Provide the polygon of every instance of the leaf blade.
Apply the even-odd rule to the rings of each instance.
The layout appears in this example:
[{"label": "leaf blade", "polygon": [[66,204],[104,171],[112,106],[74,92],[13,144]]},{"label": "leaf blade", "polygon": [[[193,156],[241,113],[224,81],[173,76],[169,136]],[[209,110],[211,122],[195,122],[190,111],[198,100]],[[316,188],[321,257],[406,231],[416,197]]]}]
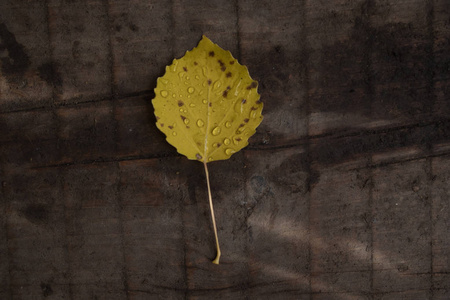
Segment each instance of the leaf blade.
[{"label": "leaf blade", "polygon": [[262,120],[262,114],[263,105],[260,100],[260,96],[257,91],[258,84],[250,77],[247,67],[239,64],[229,51],[224,50],[204,36],[197,46],[179,59],[175,59],[171,65],[166,67],[166,74],[162,77],[158,78],[155,90],[155,97],[152,101],[157,119],[157,126],[166,136],[166,140],[176,148],[179,153],[184,155],[189,159],[199,160],[207,163],[212,161],[228,159],[231,155],[248,145],[248,140],[255,132]]}]

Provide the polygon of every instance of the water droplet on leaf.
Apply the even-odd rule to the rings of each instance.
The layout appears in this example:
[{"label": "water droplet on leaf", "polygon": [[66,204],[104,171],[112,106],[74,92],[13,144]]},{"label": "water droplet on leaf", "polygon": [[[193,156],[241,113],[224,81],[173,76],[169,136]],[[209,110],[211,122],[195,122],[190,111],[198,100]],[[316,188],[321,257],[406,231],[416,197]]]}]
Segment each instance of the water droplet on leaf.
[{"label": "water droplet on leaf", "polygon": [[166,98],[168,96],[168,92],[166,90],[162,90],[160,93],[162,97]]},{"label": "water droplet on leaf", "polygon": [[204,124],[203,120],[199,119],[197,121],[197,126],[201,128],[202,126],[203,128]]},{"label": "water droplet on leaf", "polygon": [[214,90],[218,90],[216,89],[220,88],[221,84],[222,83],[218,80],[214,83],[213,88]]},{"label": "water droplet on leaf", "polygon": [[243,111],[243,107],[244,107],[241,101],[237,101],[234,107],[235,112],[240,113],[244,112]]},{"label": "water droplet on leaf", "polygon": [[229,141],[231,140],[227,138],[226,139],[225,138],[223,142],[225,145],[229,145],[231,141]]},{"label": "water droplet on leaf", "polygon": [[218,127],[215,127],[212,131],[212,135],[216,136],[220,134],[221,132],[221,128],[217,126]]},{"label": "water droplet on leaf", "polygon": [[178,64],[179,63],[178,60],[174,60],[172,66],[172,72],[176,72]]},{"label": "water droplet on leaf", "polygon": [[245,130],[245,128],[243,127],[239,127],[236,131],[237,134],[242,134]]},{"label": "water droplet on leaf", "polygon": [[228,155],[230,155],[236,152],[232,149],[229,148],[225,150],[225,153]]},{"label": "water droplet on leaf", "polygon": [[193,94],[195,90],[194,87],[189,87],[188,89],[188,93],[192,94],[192,92]]}]

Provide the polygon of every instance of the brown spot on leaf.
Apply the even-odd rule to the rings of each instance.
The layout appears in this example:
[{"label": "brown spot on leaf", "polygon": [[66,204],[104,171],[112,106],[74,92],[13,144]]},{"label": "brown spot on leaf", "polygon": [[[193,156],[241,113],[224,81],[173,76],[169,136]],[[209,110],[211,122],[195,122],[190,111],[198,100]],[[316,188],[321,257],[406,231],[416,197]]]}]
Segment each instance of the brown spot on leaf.
[{"label": "brown spot on leaf", "polygon": [[263,103],[260,101],[262,100],[258,100],[254,103],[259,104]]},{"label": "brown spot on leaf", "polygon": [[220,66],[224,66],[226,64],[222,63],[224,62],[219,59],[218,62],[220,65]]},{"label": "brown spot on leaf", "polygon": [[186,72],[189,70],[185,67],[183,67],[183,70]]},{"label": "brown spot on leaf", "polygon": [[225,91],[224,91],[222,95],[224,95],[222,96],[226,98],[228,95],[228,91],[232,88],[229,86],[228,85]]},{"label": "brown spot on leaf", "polygon": [[212,103],[210,101],[208,105],[210,106],[208,107],[212,107]]},{"label": "brown spot on leaf", "polygon": [[248,85],[246,89],[249,90],[253,88],[256,88],[258,85],[256,81],[252,82],[249,86]]},{"label": "brown spot on leaf", "polygon": [[244,99],[242,100],[242,104],[244,104],[248,101],[245,99]]},{"label": "brown spot on leaf", "polygon": [[217,147],[220,147],[222,144],[221,143],[217,143]]},{"label": "brown spot on leaf", "polygon": [[183,121],[183,123],[186,118],[185,116],[181,115],[180,116]]},{"label": "brown spot on leaf", "polygon": [[236,62],[233,61],[230,61],[229,64],[232,65]]},{"label": "brown spot on leaf", "polygon": [[211,85],[212,84],[212,80],[210,79],[207,80],[208,85]]},{"label": "brown spot on leaf", "polygon": [[161,118],[157,116],[156,115],[156,120],[159,120]]},{"label": "brown spot on leaf", "polygon": [[237,140],[238,142],[242,140],[241,138],[236,138],[236,142]]},{"label": "brown spot on leaf", "polygon": [[209,54],[210,57],[214,57],[215,54],[214,51],[210,51]]},{"label": "brown spot on leaf", "polygon": [[180,107],[184,105],[184,102],[182,100],[178,100],[178,106]]},{"label": "brown spot on leaf", "polygon": [[195,61],[194,60],[194,65],[198,65],[199,64]]},{"label": "brown spot on leaf", "polygon": [[169,129],[173,129],[173,126],[169,125],[168,127]]},{"label": "brown spot on leaf", "polygon": [[227,72],[226,75],[227,79],[228,78],[232,77],[232,73],[231,72]]},{"label": "brown spot on leaf", "polygon": [[243,122],[248,123],[249,121],[249,119],[247,118],[243,120],[245,121]]},{"label": "brown spot on leaf", "polygon": [[252,107],[251,110],[254,111],[252,110],[257,110],[257,108],[256,107]]},{"label": "brown spot on leaf", "polygon": [[160,126],[163,127],[164,127],[164,123],[160,123]]},{"label": "brown spot on leaf", "polygon": [[198,153],[197,152],[196,157],[199,161],[200,160],[202,159],[202,156]]},{"label": "brown spot on leaf", "polygon": [[221,72],[222,70],[224,72],[226,69],[225,65],[224,67],[223,65],[221,68]]},{"label": "brown spot on leaf", "polygon": [[239,127],[244,127],[246,125],[244,124],[240,124]]}]

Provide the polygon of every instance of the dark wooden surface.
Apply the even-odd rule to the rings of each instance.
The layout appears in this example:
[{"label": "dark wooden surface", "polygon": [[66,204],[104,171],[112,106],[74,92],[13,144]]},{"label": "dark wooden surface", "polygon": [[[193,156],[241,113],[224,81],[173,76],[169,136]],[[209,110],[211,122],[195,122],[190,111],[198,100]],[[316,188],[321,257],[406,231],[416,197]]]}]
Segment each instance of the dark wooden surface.
[{"label": "dark wooden surface", "polygon": [[[450,299],[450,4],[449,0],[271,1],[132,1],[118,0],[64,1],[0,0],[0,299],[437,299]],[[252,75],[260,84],[265,119],[247,148],[225,161],[212,163],[210,168],[214,201],[223,255],[220,266],[209,263],[215,253],[202,165],[179,156],[154,125],[151,102],[157,77],[163,74],[165,65],[197,44],[203,33],[247,65]]]}]

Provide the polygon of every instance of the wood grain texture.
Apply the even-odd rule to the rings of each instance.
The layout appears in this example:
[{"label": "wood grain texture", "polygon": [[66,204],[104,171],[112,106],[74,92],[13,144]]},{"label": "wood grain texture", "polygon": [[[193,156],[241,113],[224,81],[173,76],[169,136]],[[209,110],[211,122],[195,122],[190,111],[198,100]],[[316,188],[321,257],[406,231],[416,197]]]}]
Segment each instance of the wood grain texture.
[{"label": "wood grain texture", "polygon": [[106,8],[101,0],[76,2],[68,3],[67,1],[55,0],[48,2],[48,15],[49,37],[51,45],[52,61],[48,66],[48,75],[54,88],[54,101],[58,103],[83,102],[111,95],[111,79],[109,41],[109,31]]},{"label": "wood grain texture", "polygon": [[[9,0],[0,2],[0,217],[0,299],[423,299],[438,300],[450,298],[450,223],[449,190],[450,132],[450,6],[446,0],[270,1],[133,1],[111,0],[76,1],[52,0],[34,2]],[[163,75],[165,66],[195,46],[203,33],[248,66],[264,102],[264,120],[247,148],[227,160],[210,164],[212,190],[223,257],[219,266],[212,264],[215,252],[203,166],[179,155],[156,128],[151,101],[157,77]]]},{"label": "wood grain texture", "polygon": [[0,97],[2,100],[0,104],[0,111],[9,111],[21,109],[28,109],[45,105],[50,105],[52,102],[52,86],[47,83],[51,80],[52,71],[49,64],[51,60],[51,46],[49,42],[48,20],[47,17],[48,10],[46,4],[42,1],[30,3],[23,3],[11,1],[0,5],[2,9],[0,32],[0,59],[1,63],[0,90]]}]

